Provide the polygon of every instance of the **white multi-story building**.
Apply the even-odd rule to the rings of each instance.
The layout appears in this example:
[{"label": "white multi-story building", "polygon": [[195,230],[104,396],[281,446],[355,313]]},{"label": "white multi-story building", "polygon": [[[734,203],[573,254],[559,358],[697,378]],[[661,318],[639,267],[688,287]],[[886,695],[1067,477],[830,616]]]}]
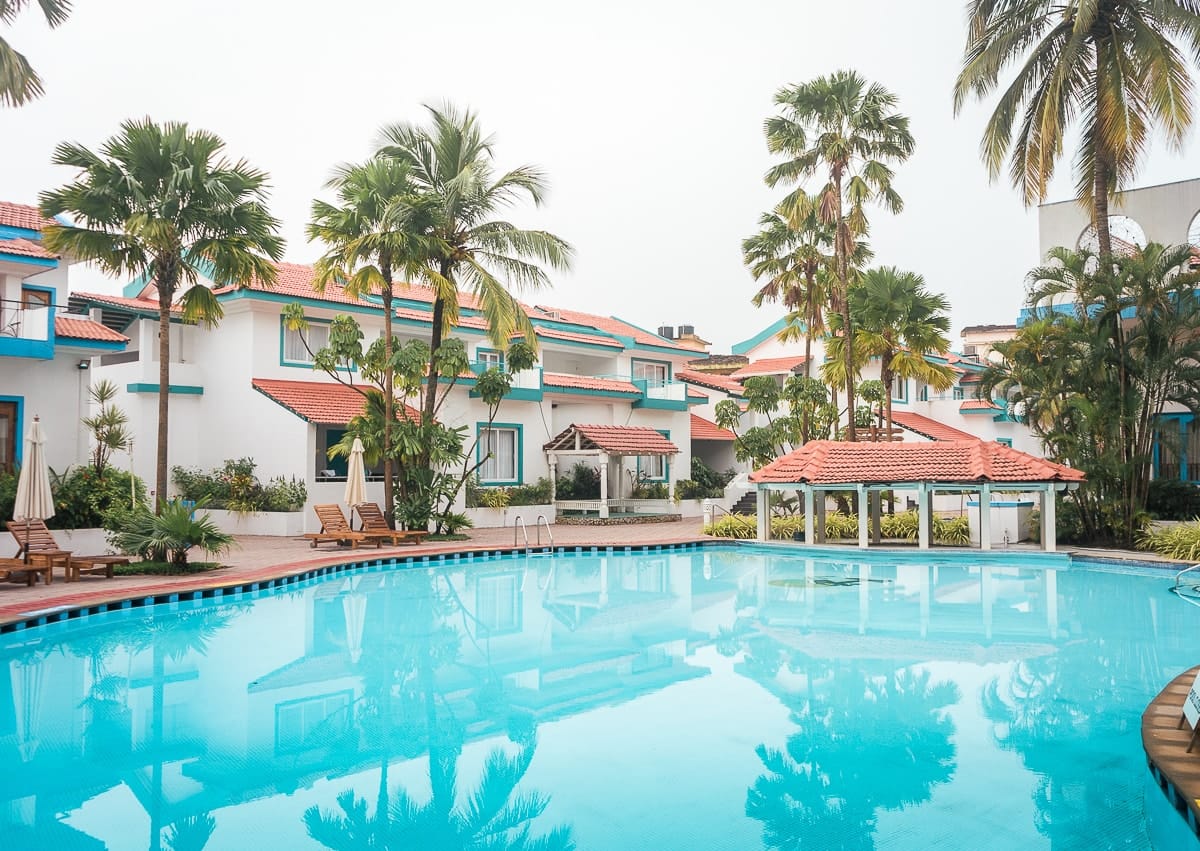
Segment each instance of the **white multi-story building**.
[{"label": "white multi-story building", "polygon": [[35,207],[0,201],[0,468],[10,469],[22,461],[25,437],[34,418],[40,419],[46,438],[45,450],[49,466],[61,474],[67,467],[86,461],[90,451],[87,434],[79,421],[89,414],[90,368],[99,355],[123,352],[129,339],[84,315],[66,315],[69,258],[61,258],[47,251],[42,244],[42,230],[48,223]]}]

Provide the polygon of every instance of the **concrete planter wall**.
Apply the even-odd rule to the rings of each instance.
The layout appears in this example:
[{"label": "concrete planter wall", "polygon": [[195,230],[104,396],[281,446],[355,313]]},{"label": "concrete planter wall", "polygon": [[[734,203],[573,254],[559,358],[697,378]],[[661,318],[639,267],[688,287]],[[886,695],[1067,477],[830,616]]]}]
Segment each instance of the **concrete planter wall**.
[{"label": "concrete planter wall", "polygon": [[[1036,506],[1035,501],[1030,499],[1010,499],[1006,500],[994,499],[991,504],[991,543],[994,548],[1003,548],[1006,534],[1010,544],[1025,540],[1036,539],[1035,531],[1032,527],[1030,515]],[[967,501],[971,546],[978,546],[980,542],[979,517],[979,503],[977,499]]]},{"label": "concrete planter wall", "polygon": [[238,535],[252,535],[278,537],[294,537],[302,535],[304,531],[304,512],[281,512],[239,513],[214,509],[203,509],[223,532]]},{"label": "concrete planter wall", "polygon": [[[98,528],[66,530],[53,529],[51,533],[62,549],[85,555],[111,554],[116,552],[107,543],[105,530]],[[0,557],[14,557],[18,548],[14,538],[4,530],[3,537],[0,537]]]},{"label": "concrete planter wall", "polygon": [[532,535],[535,524],[539,515],[544,515],[550,523],[555,523],[555,507],[551,505],[524,505],[522,506],[512,506],[504,509],[482,508],[466,508],[465,513],[473,522],[475,528],[490,528],[506,526],[512,526],[517,516],[521,517]]}]

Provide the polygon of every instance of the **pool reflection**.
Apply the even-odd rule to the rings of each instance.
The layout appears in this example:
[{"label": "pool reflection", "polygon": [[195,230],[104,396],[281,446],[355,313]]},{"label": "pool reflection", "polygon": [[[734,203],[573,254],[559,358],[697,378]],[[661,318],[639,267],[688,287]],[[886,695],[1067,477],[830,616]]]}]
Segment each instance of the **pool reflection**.
[{"label": "pool reflection", "polygon": [[[787,728],[751,743],[757,771],[713,782],[705,813],[672,809],[670,789],[661,789],[664,822],[688,818],[771,847],[871,847],[888,829],[884,815],[926,804],[959,783],[961,717],[985,726],[992,749],[1016,755],[1033,778],[1033,824],[1055,847],[1074,847],[1112,822],[1111,810],[1141,805],[1136,720],[1150,694],[1188,661],[1182,633],[1196,628],[1190,608],[1122,588],[1152,580],[1075,571],[940,564],[886,566],[711,550],[634,556],[530,557],[348,575],[239,605],[199,602],[128,612],[28,633],[0,648],[0,834],[5,848],[246,848],[246,824],[258,825],[261,847],[389,848],[622,847],[620,813],[598,817],[587,767],[574,764],[570,746],[539,732],[626,706],[630,734],[604,740],[612,760],[637,769],[649,730],[678,725],[702,748],[708,737],[730,738],[694,717],[637,716],[649,696],[717,679],[735,702],[739,679],[785,711]],[[989,674],[965,694],[954,665]],[[1100,768],[1115,761],[1134,765],[1117,783]]]}]

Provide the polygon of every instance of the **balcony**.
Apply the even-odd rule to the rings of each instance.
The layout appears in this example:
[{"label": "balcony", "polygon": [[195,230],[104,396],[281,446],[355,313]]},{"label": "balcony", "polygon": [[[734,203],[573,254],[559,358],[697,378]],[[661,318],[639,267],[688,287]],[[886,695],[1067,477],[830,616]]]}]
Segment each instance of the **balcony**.
[{"label": "balcony", "polygon": [[631,383],[641,392],[641,398],[634,401],[632,407],[639,408],[682,411],[687,410],[687,386],[683,382],[655,379],[644,379],[634,378]]},{"label": "balcony", "polygon": [[[543,397],[543,388],[542,367],[536,366],[530,369],[517,372],[511,375],[512,382],[510,391],[504,399],[519,401],[541,401]],[[471,363],[469,369],[477,377],[489,368],[494,367],[494,363],[477,361]],[[479,399],[479,394],[472,388],[469,396]]]},{"label": "balcony", "polygon": [[53,328],[53,307],[41,305],[33,307],[15,306],[10,302],[0,303],[0,356],[24,357],[42,359],[51,359],[54,353]]}]

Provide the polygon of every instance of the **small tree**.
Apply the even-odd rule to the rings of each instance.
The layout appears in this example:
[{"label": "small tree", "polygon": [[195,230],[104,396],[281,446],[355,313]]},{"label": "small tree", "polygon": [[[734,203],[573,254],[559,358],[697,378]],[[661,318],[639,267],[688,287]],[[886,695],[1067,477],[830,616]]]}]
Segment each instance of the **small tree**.
[{"label": "small tree", "polygon": [[89,396],[99,407],[98,413],[84,418],[80,421],[91,433],[94,444],[92,455],[92,462],[97,475],[102,477],[112,453],[127,447],[133,435],[128,429],[128,417],[123,411],[110,403],[118,393],[117,385],[105,378],[89,388]]}]

